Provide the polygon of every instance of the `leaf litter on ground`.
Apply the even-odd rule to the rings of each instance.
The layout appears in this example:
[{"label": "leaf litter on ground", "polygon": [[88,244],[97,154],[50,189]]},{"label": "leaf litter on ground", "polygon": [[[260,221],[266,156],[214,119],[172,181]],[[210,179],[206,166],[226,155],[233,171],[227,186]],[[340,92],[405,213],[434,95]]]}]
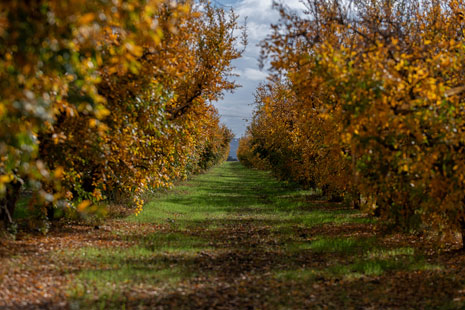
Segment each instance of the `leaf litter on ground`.
[{"label": "leaf litter on ground", "polygon": [[384,234],[373,220],[339,203],[323,201],[312,193],[276,181],[269,173],[244,168],[238,163],[226,163],[205,174],[198,176],[170,191],[152,198],[140,215],[107,220],[99,227],[71,224],[54,228],[47,236],[20,234],[16,240],[3,239],[0,249],[0,308],[5,309],[463,309],[465,305],[465,255],[452,249],[439,251],[427,240],[411,235],[398,233]]}]

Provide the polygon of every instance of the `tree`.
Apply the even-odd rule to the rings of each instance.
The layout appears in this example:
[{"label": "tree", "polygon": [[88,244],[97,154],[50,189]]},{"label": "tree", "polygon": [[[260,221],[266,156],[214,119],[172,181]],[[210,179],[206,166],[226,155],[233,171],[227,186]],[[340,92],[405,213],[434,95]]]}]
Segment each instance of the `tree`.
[{"label": "tree", "polygon": [[[292,166],[311,167],[305,177],[309,183],[336,193],[343,193],[356,203],[360,197],[366,202],[365,209],[404,227],[432,225],[443,231],[465,230],[463,167],[463,92],[464,88],[463,1],[444,1],[319,1],[307,0],[305,14],[292,13],[280,5],[281,21],[263,44],[263,58],[270,61],[273,75],[280,80],[292,99],[284,102],[279,97],[273,96],[257,106],[257,114],[263,115],[285,104],[286,113],[274,114],[281,135],[289,136],[287,145],[276,147],[275,154],[292,149],[298,160],[292,160]],[[268,134],[260,137],[270,144],[274,137]],[[254,127],[261,127],[265,121],[258,118]],[[275,170],[285,156],[276,163],[269,161]],[[252,131],[252,141],[257,135]],[[305,169],[295,169],[299,174]],[[293,172],[290,178],[297,178]]]},{"label": "tree", "polygon": [[[192,1],[174,3],[162,0],[113,2],[77,1],[40,1],[31,5],[6,2],[0,5],[4,14],[0,18],[1,75],[3,86],[0,107],[0,152],[2,159],[0,170],[0,197],[6,199],[1,209],[6,211],[4,204],[14,205],[9,191],[20,189],[15,184],[25,182],[39,195],[31,200],[33,205],[57,204],[74,207],[68,202],[95,201],[127,195],[132,196],[139,212],[143,204],[141,193],[150,188],[171,186],[173,180],[181,178],[194,171],[201,160],[201,166],[207,167],[223,157],[218,153],[226,151],[223,144],[230,138],[230,132],[219,125],[217,113],[209,102],[220,97],[224,90],[233,90],[237,85],[230,81],[232,60],[240,56],[235,31],[242,30],[233,12],[227,13],[206,3],[196,4]],[[211,154],[203,156],[207,148]]]}]

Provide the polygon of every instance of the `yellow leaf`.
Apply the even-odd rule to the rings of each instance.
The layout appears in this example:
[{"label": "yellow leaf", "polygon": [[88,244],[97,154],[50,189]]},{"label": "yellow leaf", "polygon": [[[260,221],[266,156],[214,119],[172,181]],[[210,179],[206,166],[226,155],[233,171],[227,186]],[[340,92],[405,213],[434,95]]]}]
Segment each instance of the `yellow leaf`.
[{"label": "yellow leaf", "polygon": [[110,114],[110,111],[104,107],[101,107],[96,110],[95,114],[98,119],[101,119]]},{"label": "yellow leaf", "polygon": [[88,207],[91,205],[91,201],[87,200],[82,201],[77,207],[77,210],[80,212],[82,212]]},{"label": "yellow leaf", "polygon": [[60,166],[56,168],[54,172],[54,176],[57,178],[61,178],[62,177],[64,172],[64,168],[61,166]]},{"label": "yellow leaf", "polygon": [[91,23],[95,18],[95,14],[93,13],[89,13],[85,14],[79,18],[79,24],[83,24],[83,25]]},{"label": "yellow leaf", "polygon": [[8,183],[12,181],[13,180],[13,176],[10,174],[8,175],[1,175],[0,178],[0,184],[3,183]]},{"label": "yellow leaf", "polygon": [[97,126],[97,120],[93,118],[89,120],[89,125],[92,129],[93,128]]}]

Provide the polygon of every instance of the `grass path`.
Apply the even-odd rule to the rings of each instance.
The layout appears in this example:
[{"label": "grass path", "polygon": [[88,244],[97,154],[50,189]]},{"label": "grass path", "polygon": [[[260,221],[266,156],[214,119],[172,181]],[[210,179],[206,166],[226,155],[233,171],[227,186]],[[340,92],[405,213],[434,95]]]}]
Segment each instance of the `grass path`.
[{"label": "grass path", "polygon": [[[465,264],[463,255],[429,253],[423,249],[418,237],[399,235],[382,235],[376,232],[373,220],[341,205],[320,200],[312,191],[304,191],[277,181],[267,173],[246,169],[239,164],[229,162],[150,200],[140,216],[110,221],[96,230],[89,227],[70,227],[42,238],[30,236],[9,245],[0,254],[0,264],[7,266],[0,275],[0,309],[62,308],[75,309],[465,309]],[[29,290],[22,300],[14,297]],[[34,277],[39,277],[36,284],[32,285]]]}]

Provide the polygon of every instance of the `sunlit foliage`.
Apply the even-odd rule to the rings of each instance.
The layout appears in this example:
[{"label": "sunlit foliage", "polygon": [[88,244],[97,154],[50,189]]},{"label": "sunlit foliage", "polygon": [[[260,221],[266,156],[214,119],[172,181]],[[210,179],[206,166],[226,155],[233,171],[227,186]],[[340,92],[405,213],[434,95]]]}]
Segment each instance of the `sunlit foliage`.
[{"label": "sunlit foliage", "polygon": [[10,217],[12,211],[5,205],[13,205],[21,183],[35,194],[30,202],[31,206],[40,205],[71,206],[70,201],[85,201],[79,205],[82,209],[92,201],[131,195],[140,212],[142,205],[141,193],[150,188],[165,187],[224,158],[232,132],[219,124],[219,116],[210,101],[220,98],[225,90],[233,90],[237,85],[230,81],[232,69],[231,60],[241,56],[240,43],[245,43],[245,37],[239,37],[243,29],[237,24],[237,16],[203,3],[191,1],[139,0],[120,1],[56,0],[31,1],[3,1],[0,5],[0,190],[2,217]]},{"label": "sunlit foliage", "polygon": [[273,77],[264,88],[259,89],[255,117],[249,129],[250,140],[255,153],[270,164],[278,175],[320,188],[329,195],[343,196],[348,200],[405,227],[417,226],[422,223],[426,227],[434,226],[445,231],[465,228],[465,197],[464,90],[465,81],[464,2],[459,0],[435,1],[396,0],[392,1],[322,1],[306,0],[306,13],[294,13],[281,6],[277,6],[281,13],[281,22],[273,27],[274,31],[262,44],[263,60],[271,64]]}]

